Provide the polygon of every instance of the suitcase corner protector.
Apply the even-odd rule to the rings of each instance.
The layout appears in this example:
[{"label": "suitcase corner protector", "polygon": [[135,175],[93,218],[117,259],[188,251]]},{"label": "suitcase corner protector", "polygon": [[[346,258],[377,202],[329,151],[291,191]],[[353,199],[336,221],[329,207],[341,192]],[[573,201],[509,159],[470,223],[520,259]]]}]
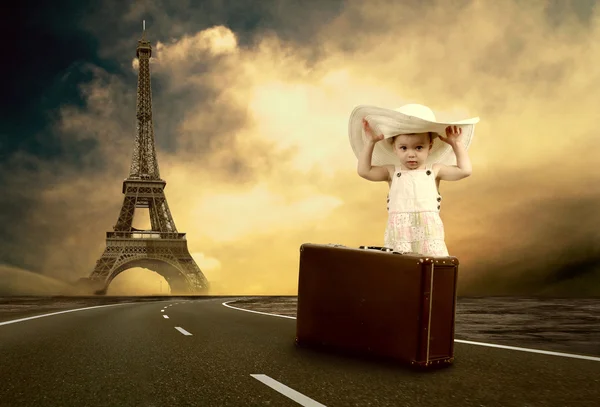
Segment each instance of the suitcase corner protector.
[{"label": "suitcase corner protector", "polygon": [[301,243],[299,247],[299,251],[302,252],[309,246],[312,246],[312,243],[306,242],[302,243]]},{"label": "suitcase corner protector", "polygon": [[419,259],[419,263],[423,265],[441,265],[458,266],[459,262],[458,258],[451,256],[447,256],[449,257],[426,257]]},{"label": "suitcase corner protector", "polygon": [[454,356],[449,357],[431,360],[421,361],[413,360],[409,363],[414,366],[420,368],[427,368],[437,366],[451,365],[454,361]]}]

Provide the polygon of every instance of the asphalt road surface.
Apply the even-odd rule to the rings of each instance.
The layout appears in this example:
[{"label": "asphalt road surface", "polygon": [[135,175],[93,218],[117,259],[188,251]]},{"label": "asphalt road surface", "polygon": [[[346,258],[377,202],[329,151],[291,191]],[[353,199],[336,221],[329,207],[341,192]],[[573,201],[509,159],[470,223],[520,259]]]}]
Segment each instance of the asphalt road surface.
[{"label": "asphalt road surface", "polygon": [[583,359],[460,343],[455,344],[455,362],[451,367],[429,372],[417,372],[403,367],[295,348],[294,343],[296,319],[272,316],[230,308],[222,304],[227,299],[173,300],[111,305],[13,322],[0,322],[0,406],[250,406],[350,407],[355,406],[512,406],[527,407],[600,406],[600,358]]}]

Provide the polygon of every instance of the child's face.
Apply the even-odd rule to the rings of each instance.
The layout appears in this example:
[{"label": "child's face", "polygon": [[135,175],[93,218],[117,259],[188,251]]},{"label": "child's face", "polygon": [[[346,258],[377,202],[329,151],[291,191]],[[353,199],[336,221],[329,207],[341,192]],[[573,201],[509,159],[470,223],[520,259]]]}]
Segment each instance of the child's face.
[{"label": "child's face", "polygon": [[416,134],[405,134],[396,136],[393,146],[395,154],[400,158],[402,164],[409,169],[417,169],[424,165],[425,161],[427,158],[432,147],[432,143],[430,138],[429,133],[420,133]]}]

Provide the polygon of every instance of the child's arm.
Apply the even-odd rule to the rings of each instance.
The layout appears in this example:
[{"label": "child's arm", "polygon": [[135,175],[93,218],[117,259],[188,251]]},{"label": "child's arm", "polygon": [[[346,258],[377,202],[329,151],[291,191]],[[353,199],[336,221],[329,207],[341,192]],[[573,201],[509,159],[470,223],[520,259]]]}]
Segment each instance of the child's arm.
[{"label": "child's arm", "polygon": [[372,166],[372,155],[375,144],[379,141],[383,139],[383,135],[375,135],[368,123],[364,118],[363,120],[363,124],[368,140],[365,144],[359,157],[357,169],[358,175],[370,181],[388,181],[390,178],[390,172],[388,168],[383,166]]},{"label": "child's arm", "polygon": [[440,180],[453,181],[459,180],[470,176],[472,172],[472,166],[467,152],[463,145],[458,142],[457,138],[461,133],[461,129],[456,129],[456,125],[453,130],[450,126],[446,130],[447,139],[440,136],[441,140],[451,145],[456,156],[457,162],[457,166],[450,166],[437,164],[438,170],[437,176]]}]

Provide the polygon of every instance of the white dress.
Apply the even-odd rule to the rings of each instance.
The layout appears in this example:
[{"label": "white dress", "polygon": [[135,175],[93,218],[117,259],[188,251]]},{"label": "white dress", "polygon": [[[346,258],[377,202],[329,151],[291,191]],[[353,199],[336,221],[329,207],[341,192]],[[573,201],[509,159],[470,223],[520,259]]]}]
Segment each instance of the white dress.
[{"label": "white dress", "polygon": [[449,256],[445,242],[444,227],[439,214],[442,198],[438,191],[433,170],[430,166],[420,170],[402,170],[396,166],[390,187],[388,199],[388,220],[384,236],[385,246],[402,253],[416,253],[432,256]]}]

